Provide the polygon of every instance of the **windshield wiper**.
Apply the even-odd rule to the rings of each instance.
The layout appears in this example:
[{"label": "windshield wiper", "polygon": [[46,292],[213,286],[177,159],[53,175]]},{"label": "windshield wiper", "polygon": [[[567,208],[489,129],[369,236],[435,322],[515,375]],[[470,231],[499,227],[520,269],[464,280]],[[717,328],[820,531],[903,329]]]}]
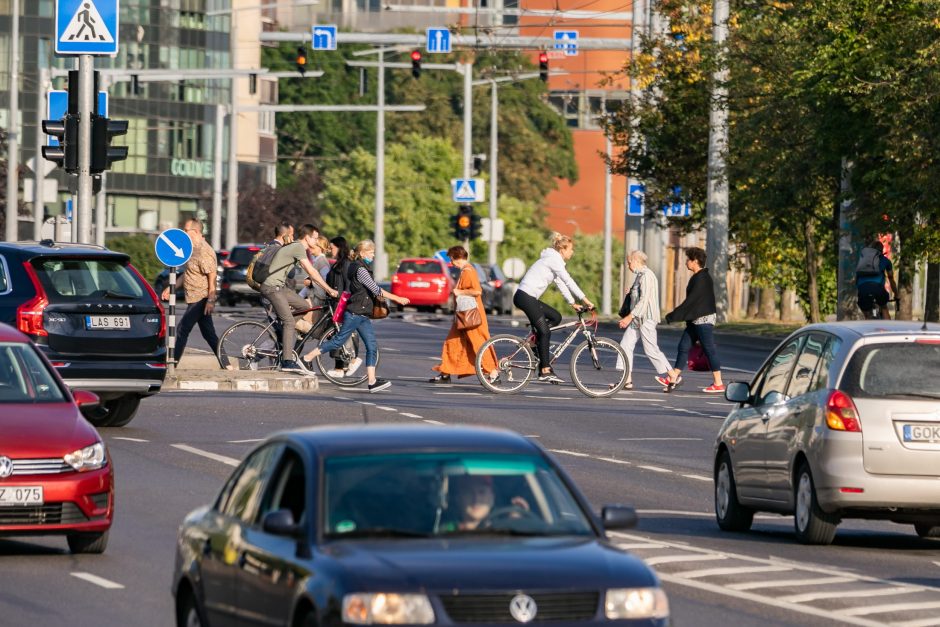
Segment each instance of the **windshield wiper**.
[{"label": "windshield wiper", "polygon": [[405,538],[427,538],[431,536],[426,533],[394,528],[376,527],[371,528],[359,529],[341,533],[335,532],[325,534],[326,538],[335,539],[367,538],[374,537]]},{"label": "windshield wiper", "polygon": [[484,529],[472,529],[458,530],[439,533],[440,536],[480,535],[500,535],[526,537],[541,537],[557,535],[560,534],[542,531],[530,531],[508,528],[488,528]]},{"label": "windshield wiper", "polygon": [[107,298],[122,299],[130,299],[132,300],[137,298],[137,296],[116,292],[110,291],[112,290],[108,290],[102,295]]}]

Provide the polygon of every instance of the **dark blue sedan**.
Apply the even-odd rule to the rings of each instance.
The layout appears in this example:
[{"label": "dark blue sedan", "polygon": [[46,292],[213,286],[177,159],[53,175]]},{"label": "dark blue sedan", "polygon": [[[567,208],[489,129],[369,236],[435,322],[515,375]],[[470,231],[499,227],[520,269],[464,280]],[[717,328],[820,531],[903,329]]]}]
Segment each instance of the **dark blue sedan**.
[{"label": "dark blue sedan", "polygon": [[385,624],[408,625],[518,625],[522,623],[667,625],[669,620],[668,601],[653,571],[638,559],[609,543],[603,530],[634,526],[637,517],[630,507],[607,506],[597,517],[569,477],[537,443],[511,431],[409,425],[313,429],[276,434],[255,449],[232,474],[214,503],[189,513],[179,531],[173,587],[178,625],[287,625],[292,627]]}]

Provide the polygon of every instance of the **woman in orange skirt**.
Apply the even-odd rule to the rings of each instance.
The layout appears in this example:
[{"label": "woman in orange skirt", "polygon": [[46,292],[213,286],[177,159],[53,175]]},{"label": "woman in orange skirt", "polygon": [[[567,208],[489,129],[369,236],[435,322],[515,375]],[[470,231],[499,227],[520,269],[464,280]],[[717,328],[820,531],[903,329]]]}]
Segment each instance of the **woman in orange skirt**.
[{"label": "woman in orange skirt", "polygon": [[[470,296],[475,297],[482,324],[474,329],[457,330],[456,318],[443,345],[440,365],[433,368],[441,374],[430,380],[431,383],[451,383],[451,376],[464,377],[476,374],[475,365],[478,350],[490,337],[486,315],[482,300],[482,288],[475,268],[469,263],[467,250],[461,246],[454,246],[447,251],[452,263],[461,270],[460,278],[453,292],[455,296]],[[486,375],[496,370],[495,353],[491,349],[483,358],[482,369]]]}]

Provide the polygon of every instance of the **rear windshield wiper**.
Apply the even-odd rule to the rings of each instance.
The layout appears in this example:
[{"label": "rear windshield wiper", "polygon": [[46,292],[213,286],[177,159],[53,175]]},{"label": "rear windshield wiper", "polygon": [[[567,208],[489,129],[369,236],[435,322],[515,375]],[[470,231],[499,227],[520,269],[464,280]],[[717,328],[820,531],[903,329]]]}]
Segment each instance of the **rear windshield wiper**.
[{"label": "rear windshield wiper", "polygon": [[102,296],[106,298],[123,299],[137,299],[138,297],[134,295],[111,291],[112,290],[107,290]]},{"label": "rear windshield wiper", "polygon": [[372,528],[358,529],[346,532],[334,532],[325,534],[325,537],[332,539],[347,539],[376,537],[401,538],[426,538],[431,536],[426,533],[394,528],[374,527]]},{"label": "rear windshield wiper", "polygon": [[935,394],[923,392],[900,392],[896,393],[890,393],[877,396],[880,398],[901,398],[908,397],[925,398],[935,400],[940,400],[940,394]]}]

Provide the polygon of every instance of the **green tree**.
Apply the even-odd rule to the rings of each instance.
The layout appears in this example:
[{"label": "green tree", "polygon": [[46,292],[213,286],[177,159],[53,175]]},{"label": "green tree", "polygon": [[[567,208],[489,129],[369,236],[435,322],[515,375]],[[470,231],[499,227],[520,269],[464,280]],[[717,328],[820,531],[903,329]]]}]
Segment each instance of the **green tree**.
[{"label": "green tree", "polygon": [[142,234],[112,237],[106,241],[108,248],[129,255],[131,263],[142,275],[146,281],[151,282],[164,268],[163,264],[157,259],[154,247],[154,241],[150,236]]}]

